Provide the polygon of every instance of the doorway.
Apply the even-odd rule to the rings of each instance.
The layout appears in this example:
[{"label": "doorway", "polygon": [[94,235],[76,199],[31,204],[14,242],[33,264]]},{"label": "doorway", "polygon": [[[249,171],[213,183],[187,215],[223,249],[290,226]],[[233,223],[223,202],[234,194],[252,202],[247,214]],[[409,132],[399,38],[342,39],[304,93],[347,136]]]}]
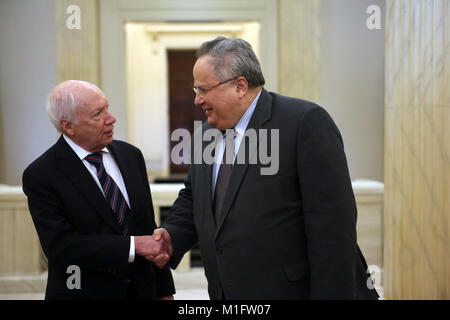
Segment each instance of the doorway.
[{"label": "doorway", "polygon": [[[194,121],[206,121],[206,116],[200,107],[196,107],[194,104],[195,95],[192,89],[193,83],[193,78],[192,73],[193,67],[196,61],[195,50],[167,50],[168,62],[169,98],[169,129],[170,131],[169,138],[170,151],[179,141],[170,141],[170,137],[173,131],[180,128],[188,130],[192,137],[194,128]],[[170,175],[185,174],[188,172],[189,164],[174,164],[171,159],[170,164]]]},{"label": "doorway", "polygon": [[171,133],[177,128],[185,128],[192,133],[194,120],[206,121],[200,108],[194,106],[194,99],[192,69],[196,61],[195,52],[204,41],[210,40],[220,35],[228,37],[238,37],[247,40],[252,46],[258,57],[259,51],[260,23],[253,21],[242,22],[192,23],[137,23],[129,22],[125,24],[127,103],[126,102],[128,140],[140,148],[144,156],[149,176],[153,179],[164,179],[181,178],[186,175],[187,166],[174,166],[171,160],[171,152],[173,145],[170,140]]}]

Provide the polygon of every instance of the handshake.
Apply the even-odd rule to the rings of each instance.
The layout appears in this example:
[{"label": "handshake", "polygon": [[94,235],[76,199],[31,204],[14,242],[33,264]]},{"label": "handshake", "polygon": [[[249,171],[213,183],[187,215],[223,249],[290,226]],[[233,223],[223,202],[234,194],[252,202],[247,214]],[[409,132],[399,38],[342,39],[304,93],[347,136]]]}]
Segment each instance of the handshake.
[{"label": "handshake", "polygon": [[142,256],[156,264],[161,269],[167,264],[173,251],[173,247],[171,241],[169,233],[163,228],[158,228],[160,229],[155,229],[153,235],[149,236],[134,236],[135,246],[135,254]]}]

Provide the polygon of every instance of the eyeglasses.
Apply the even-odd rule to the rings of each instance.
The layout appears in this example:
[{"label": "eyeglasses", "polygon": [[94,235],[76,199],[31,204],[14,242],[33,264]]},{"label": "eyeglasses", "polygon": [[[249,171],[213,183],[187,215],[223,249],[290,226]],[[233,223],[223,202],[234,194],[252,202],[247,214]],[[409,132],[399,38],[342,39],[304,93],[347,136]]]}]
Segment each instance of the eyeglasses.
[{"label": "eyeglasses", "polygon": [[207,88],[193,87],[193,92],[194,90],[195,94],[199,94],[203,97],[205,97],[205,94],[211,90],[221,85],[233,80],[237,79],[239,77],[234,77],[227,80],[221,82],[216,85],[212,86],[213,87]]}]

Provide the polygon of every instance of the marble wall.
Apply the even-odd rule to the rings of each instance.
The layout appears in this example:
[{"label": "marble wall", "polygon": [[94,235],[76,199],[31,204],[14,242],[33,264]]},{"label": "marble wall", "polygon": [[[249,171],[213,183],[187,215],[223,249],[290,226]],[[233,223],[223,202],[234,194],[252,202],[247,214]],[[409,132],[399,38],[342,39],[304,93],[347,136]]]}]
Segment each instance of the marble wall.
[{"label": "marble wall", "polygon": [[278,0],[279,32],[279,93],[285,95],[318,102],[320,98],[320,9],[321,1]]},{"label": "marble wall", "polygon": [[386,18],[385,79],[385,201],[384,224],[384,287],[385,297],[389,299],[450,299],[450,274],[449,230],[450,194],[449,189],[450,171],[450,119],[449,115],[450,101],[449,79],[450,69],[450,2],[446,0],[388,0]]}]

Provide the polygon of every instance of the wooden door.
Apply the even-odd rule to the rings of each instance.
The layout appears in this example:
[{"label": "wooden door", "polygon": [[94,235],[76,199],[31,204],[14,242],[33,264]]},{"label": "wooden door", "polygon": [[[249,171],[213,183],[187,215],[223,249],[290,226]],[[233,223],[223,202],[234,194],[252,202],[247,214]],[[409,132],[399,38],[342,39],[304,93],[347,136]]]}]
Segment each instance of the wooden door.
[{"label": "wooden door", "polygon": [[[176,128],[183,128],[189,130],[192,137],[194,126],[194,121],[206,121],[206,116],[200,107],[196,107],[194,104],[195,95],[192,89],[193,81],[192,69],[196,61],[195,50],[168,50],[169,78],[169,109],[170,135]],[[171,160],[170,171],[171,175],[173,174],[188,173],[189,164],[176,165]],[[179,141],[174,142],[170,141],[170,151]]]}]

